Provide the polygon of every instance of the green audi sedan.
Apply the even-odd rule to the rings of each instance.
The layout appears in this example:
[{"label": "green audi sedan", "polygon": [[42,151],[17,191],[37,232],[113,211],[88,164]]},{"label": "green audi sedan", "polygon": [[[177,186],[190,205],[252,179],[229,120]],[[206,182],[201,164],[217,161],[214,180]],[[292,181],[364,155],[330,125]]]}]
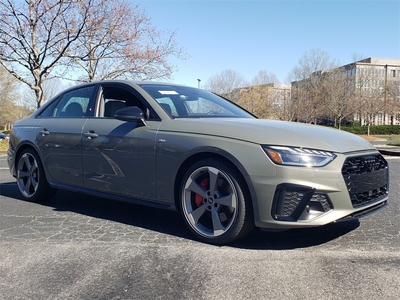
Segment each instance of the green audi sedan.
[{"label": "green audi sedan", "polygon": [[313,125],[258,119],[227,99],[201,89],[167,83],[122,81],[101,81],[73,87],[57,95],[29,117],[15,123],[10,135],[8,155],[9,168],[23,197],[31,201],[43,201],[53,196],[56,190],[61,189],[161,208],[170,208],[178,210],[187,226],[197,239],[210,244],[223,245],[243,237],[256,227],[266,230],[284,230],[294,228],[319,226],[349,218],[358,218],[386,206],[388,199],[388,164],[382,155],[366,140],[345,132]]}]

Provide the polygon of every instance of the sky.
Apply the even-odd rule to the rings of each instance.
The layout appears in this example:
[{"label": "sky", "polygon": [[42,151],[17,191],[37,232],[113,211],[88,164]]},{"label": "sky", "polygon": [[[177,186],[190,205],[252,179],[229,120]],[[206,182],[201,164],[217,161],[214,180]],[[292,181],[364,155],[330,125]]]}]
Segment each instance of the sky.
[{"label": "sky", "polygon": [[228,69],[236,71],[249,81],[262,69],[277,75],[279,82],[286,83],[289,72],[299,63],[299,59],[309,50],[317,48],[327,52],[331,58],[343,65],[353,62],[354,54],[358,57],[400,58],[400,1],[376,0],[372,1],[358,0],[341,1],[337,0],[316,0],[312,1],[300,0],[220,0],[182,0],[178,1],[166,0],[144,0],[140,1],[130,0],[134,4],[145,10],[153,25],[160,30],[178,30],[177,43],[184,48],[190,57],[186,60],[170,59],[177,69],[173,74],[172,82],[197,87],[199,78],[201,87],[211,78]]}]

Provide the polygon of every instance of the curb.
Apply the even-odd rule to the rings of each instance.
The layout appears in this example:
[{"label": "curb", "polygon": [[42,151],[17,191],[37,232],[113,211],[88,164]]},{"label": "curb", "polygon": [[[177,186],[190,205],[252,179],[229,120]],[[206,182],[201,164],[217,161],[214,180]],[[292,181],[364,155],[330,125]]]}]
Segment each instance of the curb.
[{"label": "curb", "polygon": [[400,156],[400,152],[396,151],[392,151],[383,149],[377,149],[382,155],[393,156]]}]

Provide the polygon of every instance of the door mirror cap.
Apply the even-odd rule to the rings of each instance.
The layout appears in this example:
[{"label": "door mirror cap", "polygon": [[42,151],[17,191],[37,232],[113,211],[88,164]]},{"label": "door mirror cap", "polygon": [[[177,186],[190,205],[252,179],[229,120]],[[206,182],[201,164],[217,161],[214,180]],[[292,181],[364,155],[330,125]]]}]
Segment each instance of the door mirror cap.
[{"label": "door mirror cap", "polygon": [[146,125],[143,111],[138,107],[136,106],[130,106],[117,110],[114,116],[114,118],[122,121],[133,122],[140,122]]}]

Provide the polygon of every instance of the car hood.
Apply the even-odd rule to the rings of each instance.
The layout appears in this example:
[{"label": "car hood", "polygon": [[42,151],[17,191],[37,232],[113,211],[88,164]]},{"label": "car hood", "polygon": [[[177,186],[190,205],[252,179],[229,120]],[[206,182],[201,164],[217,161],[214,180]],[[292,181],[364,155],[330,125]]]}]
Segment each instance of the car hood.
[{"label": "car hood", "polygon": [[261,144],[302,147],[342,153],[355,151],[375,149],[373,145],[361,137],[339,130],[316,125],[272,120],[244,118],[201,118],[197,119],[174,119],[163,123],[160,130],[164,131],[183,132],[187,133],[217,136],[234,139],[242,140],[254,143]]}]

